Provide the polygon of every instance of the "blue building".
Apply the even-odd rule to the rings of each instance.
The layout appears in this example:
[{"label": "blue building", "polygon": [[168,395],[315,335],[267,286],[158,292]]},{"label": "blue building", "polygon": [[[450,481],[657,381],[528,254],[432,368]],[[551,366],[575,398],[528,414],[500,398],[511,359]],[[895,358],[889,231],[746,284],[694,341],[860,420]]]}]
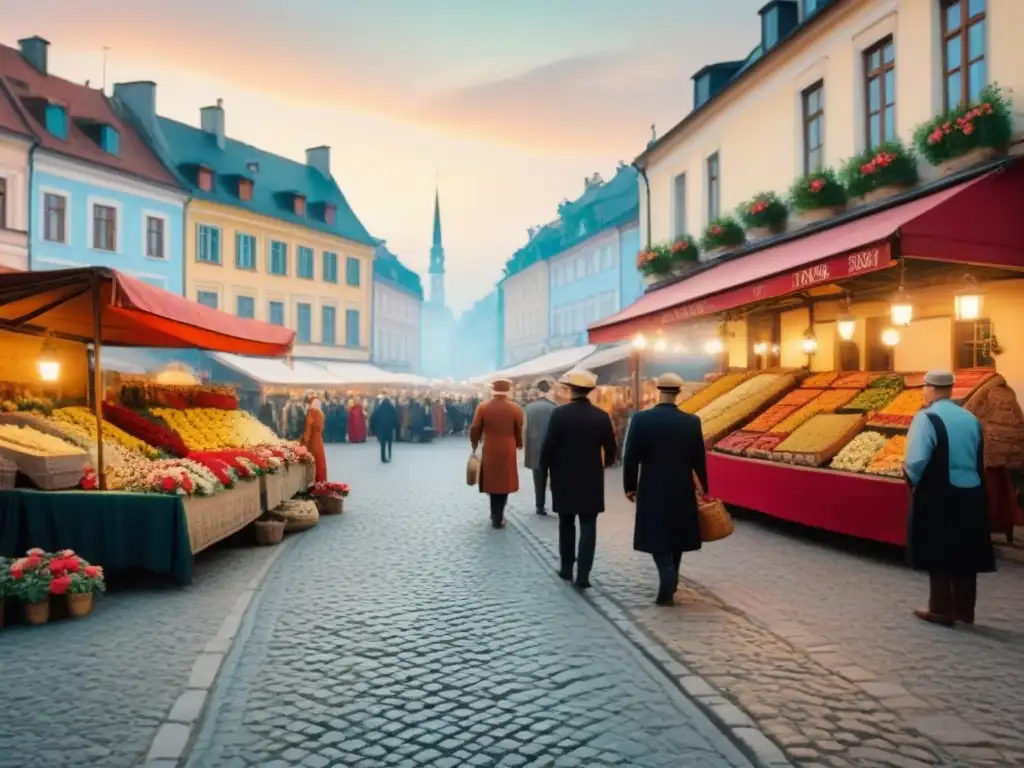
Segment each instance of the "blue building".
[{"label": "blue building", "polygon": [[638,212],[639,204],[637,172],[631,167],[621,164],[612,179],[605,183],[596,175],[586,181],[584,194],[575,201],[563,203],[559,208],[562,237],[559,251],[548,258],[549,292],[549,349],[587,344],[587,326],[619,311],[637,299],[644,290],[642,276],[635,266],[639,246]]},{"label": "blue building", "polygon": [[48,69],[48,42],[37,36],[19,41],[19,50],[3,47],[0,51],[0,76],[34,138],[29,191],[29,270],[43,270],[85,266],[108,266],[132,275],[156,286],[180,294],[184,287],[183,237],[185,194],[133,125],[100,90],[66,81],[51,74]]},{"label": "blue building", "polygon": [[455,345],[456,353],[454,357],[453,378],[463,380],[498,370],[502,363],[500,309],[500,288],[496,288],[477,301],[456,320]]}]

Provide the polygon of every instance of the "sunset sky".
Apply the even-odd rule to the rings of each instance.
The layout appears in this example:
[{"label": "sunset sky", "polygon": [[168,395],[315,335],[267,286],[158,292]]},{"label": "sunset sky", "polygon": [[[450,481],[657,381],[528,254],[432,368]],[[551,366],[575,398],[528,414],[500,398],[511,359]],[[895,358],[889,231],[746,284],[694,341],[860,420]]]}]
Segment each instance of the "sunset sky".
[{"label": "sunset sky", "polygon": [[459,312],[490,289],[506,259],[525,242],[527,228],[553,219],[558,202],[582,193],[584,177],[596,171],[609,178],[619,160],[631,161],[648,140],[652,122],[663,133],[692,107],[691,75],[705,63],[746,57],[759,35],[758,9],[766,0],[335,0],[34,0],[30,4],[5,0],[3,43],[38,33],[50,41],[50,71],[67,79],[99,85],[103,77],[103,47],[108,45],[107,83],[141,79],[157,81],[158,111],[167,116],[198,125],[199,108],[223,97],[230,136],[299,160],[308,146],[331,145],[334,175],[360,219],[413,269],[426,274],[435,179],[439,180],[447,262],[449,303]]}]

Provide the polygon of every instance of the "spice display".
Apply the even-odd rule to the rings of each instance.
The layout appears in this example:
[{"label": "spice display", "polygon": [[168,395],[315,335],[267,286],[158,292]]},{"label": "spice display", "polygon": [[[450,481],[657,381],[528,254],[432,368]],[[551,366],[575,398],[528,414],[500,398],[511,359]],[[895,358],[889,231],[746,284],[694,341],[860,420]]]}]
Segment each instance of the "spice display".
[{"label": "spice display", "polygon": [[811,375],[801,383],[801,388],[826,388],[832,385],[839,377],[838,372],[822,372]]},{"label": "spice display", "polygon": [[969,369],[956,372],[955,377],[955,381],[952,394],[952,399],[960,401],[967,399],[971,394],[995,375],[995,371],[988,369]]},{"label": "spice display", "polygon": [[745,431],[756,433],[765,432],[775,425],[795,412],[799,406],[776,404],[765,411],[745,427]]},{"label": "spice display", "polygon": [[854,414],[819,414],[809,420],[776,447],[775,451],[782,460],[809,466],[819,466],[825,463],[863,427],[864,421],[862,416]]},{"label": "spice display", "polygon": [[725,394],[752,376],[750,372],[727,373],[708,385],[680,404],[679,408],[687,413],[695,414],[716,399]]},{"label": "spice display", "polygon": [[715,400],[700,410],[696,414],[705,424],[742,405],[751,398],[761,396],[765,392],[777,388],[779,384],[784,378],[791,382],[793,377],[785,377],[775,374],[761,374],[740,384]]},{"label": "spice display", "polygon": [[870,387],[857,395],[847,404],[843,408],[849,411],[855,411],[861,413],[871,413],[882,410],[898,396],[899,390],[895,388],[887,387],[876,388]]},{"label": "spice display", "polygon": [[919,372],[917,373],[909,373],[904,376],[904,386],[906,389],[919,388],[924,385],[924,372]]},{"label": "spice display", "polygon": [[770,459],[774,450],[788,435],[766,433],[760,435],[749,447],[745,452],[747,456],[754,458]]},{"label": "spice display", "polygon": [[28,455],[46,457],[53,457],[82,455],[82,451],[72,444],[57,437],[26,426],[19,426],[12,424],[0,424],[0,446]]},{"label": "spice display", "polygon": [[831,413],[842,407],[857,394],[852,390],[826,390],[820,395],[774,426],[770,431],[777,434],[790,434],[814,416],[820,413]]},{"label": "spice display", "polygon": [[857,435],[834,457],[829,465],[831,469],[853,472],[863,472],[874,457],[883,447],[887,443],[887,438],[878,432],[866,431]]},{"label": "spice display", "polygon": [[724,438],[715,445],[715,449],[724,453],[737,454],[742,454],[760,435],[745,431],[737,431]]},{"label": "spice display", "polygon": [[862,372],[856,372],[841,376],[831,387],[839,389],[855,389],[859,390],[867,387],[880,376],[876,373]]},{"label": "spice display", "polygon": [[903,462],[905,454],[907,437],[900,435],[891,438],[882,448],[869,463],[864,472],[870,474],[895,477],[901,477],[903,473]]},{"label": "spice display", "polygon": [[914,415],[924,407],[925,403],[923,389],[907,389],[898,395],[892,402],[879,412],[873,415],[869,421],[869,426],[873,426],[904,429],[908,429]]},{"label": "spice display", "polygon": [[782,406],[801,406],[811,401],[823,393],[824,389],[815,389],[802,387],[787,394],[776,404]]},{"label": "spice display", "polygon": [[881,388],[892,389],[890,388],[902,389],[904,385],[904,377],[900,374],[886,374],[876,379],[869,384],[869,388]]},{"label": "spice display", "polygon": [[701,418],[705,440],[712,443],[744,421],[787,390],[795,385],[794,376],[787,374],[762,374],[741,384],[700,411],[697,415]]}]

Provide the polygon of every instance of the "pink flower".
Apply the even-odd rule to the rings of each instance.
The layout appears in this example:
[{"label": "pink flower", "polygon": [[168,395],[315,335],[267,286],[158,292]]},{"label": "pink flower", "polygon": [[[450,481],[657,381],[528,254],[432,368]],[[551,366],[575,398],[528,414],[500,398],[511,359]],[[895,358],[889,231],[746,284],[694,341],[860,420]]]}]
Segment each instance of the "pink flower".
[{"label": "pink flower", "polygon": [[962,127],[962,132],[966,135],[970,135],[975,131],[974,126],[972,122],[966,122]]},{"label": "pink flower", "polygon": [[50,583],[50,592],[54,595],[62,595],[66,593],[71,584],[71,577],[65,575],[53,579]]},{"label": "pink flower", "polygon": [[825,181],[819,178],[811,181],[809,185],[810,191],[816,193],[821,191],[825,186]]},{"label": "pink flower", "polygon": [[45,554],[45,551],[39,548],[33,548],[26,551],[26,556],[31,558],[34,557],[42,558]]}]

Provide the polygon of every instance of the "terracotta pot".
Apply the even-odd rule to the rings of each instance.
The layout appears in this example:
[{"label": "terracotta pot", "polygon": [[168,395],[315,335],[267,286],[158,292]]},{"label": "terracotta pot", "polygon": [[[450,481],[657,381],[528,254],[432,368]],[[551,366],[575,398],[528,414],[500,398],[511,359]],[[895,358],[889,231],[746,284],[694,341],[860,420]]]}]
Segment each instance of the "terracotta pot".
[{"label": "terracotta pot", "polygon": [[285,520],[267,520],[265,521],[256,521],[254,525],[255,527],[257,544],[268,546],[278,544],[282,541],[285,528]]},{"label": "terracotta pot", "polygon": [[6,598],[0,597],[0,630],[3,630],[6,620],[6,614],[7,602]]},{"label": "terracotta pot", "polygon": [[32,625],[39,625],[47,623],[49,619],[50,607],[48,598],[41,601],[34,603],[23,604],[24,615],[27,622]]},{"label": "terracotta pot", "polygon": [[800,212],[800,217],[804,223],[812,223],[822,221],[836,216],[844,211],[845,206],[828,206],[820,208]]},{"label": "terracotta pot", "polygon": [[785,231],[785,225],[779,228],[774,228],[766,226],[762,227],[752,227],[747,230],[749,240],[758,240],[765,239]]},{"label": "terracotta pot", "polygon": [[93,593],[73,593],[67,595],[67,604],[68,612],[71,617],[78,618],[85,617],[91,612],[93,604]]},{"label": "terracotta pot", "polygon": [[1007,152],[988,147],[979,147],[959,156],[950,159],[938,164],[937,168],[943,176],[949,176],[972,167],[1006,155]]},{"label": "terracotta pot", "polygon": [[699,266],[699,261],[684,261],[686,262],[681,262],[676,265],[673,270],[673,276],[684,276],[695,270]]},{"label": "terracotta pot", "polygon": [[861,199],[865,204],[872,203],[887,199],[906,192],[910,187],[894,185],[886,185],[870,191],[863,195]]}]

